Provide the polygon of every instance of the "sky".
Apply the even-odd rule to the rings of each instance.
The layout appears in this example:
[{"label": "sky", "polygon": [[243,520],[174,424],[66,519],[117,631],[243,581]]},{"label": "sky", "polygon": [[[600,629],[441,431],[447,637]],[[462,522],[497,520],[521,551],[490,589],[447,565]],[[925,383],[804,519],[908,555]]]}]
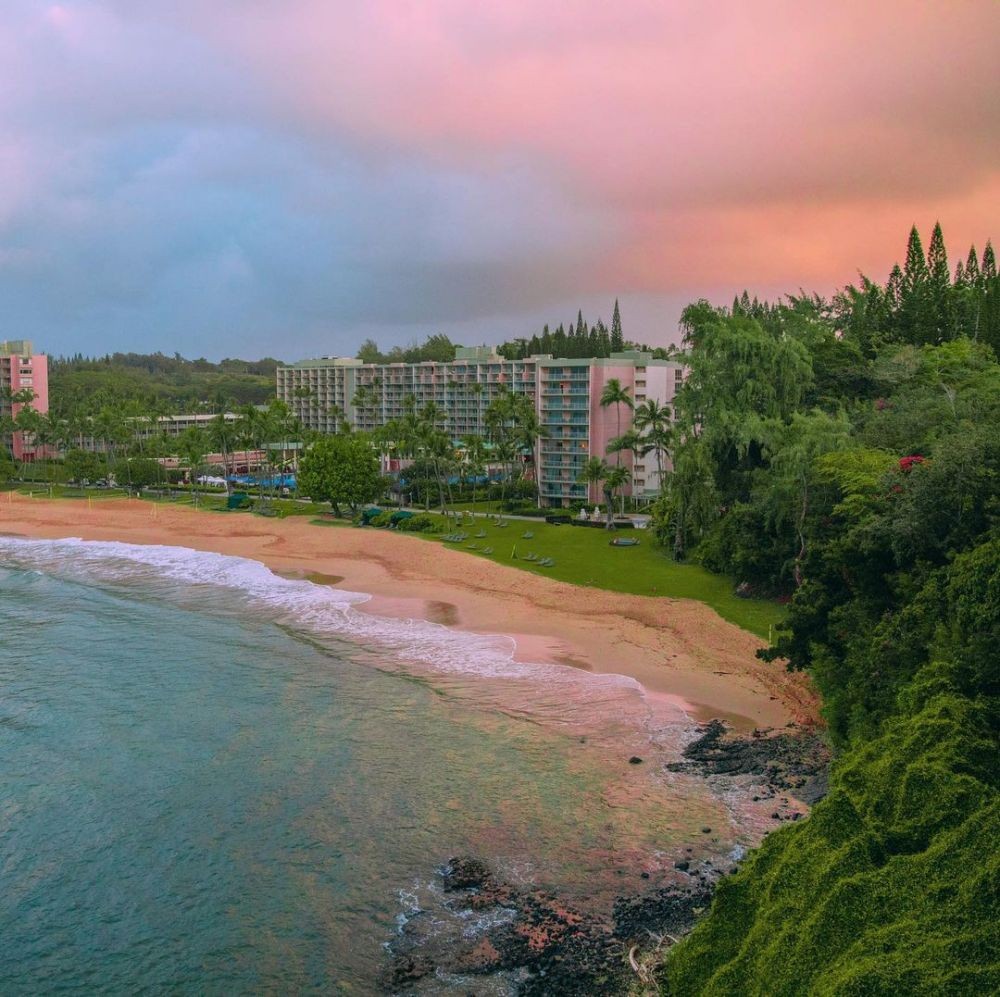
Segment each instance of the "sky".
[{"label": "sky", "polygon": [[655,345],[676,341],[680,309],[702,296],[722,305],[744,288],[768,298],[803,289],[829,295],[862,272],[883,280],[916,223],[926,237],[938,219],[953,257],[1000,235],[1000,101],[996,97],[1000,12],[997,0],[753,0],[62,0],[1,0],[0,5],[0,339],[30,338],[49,354],[160,351],[207,358],[350,354],[369,336],[385,348],[442,332],[464,345],[500,342],[584,315],[607,320],[619,297],[626,337]]}]

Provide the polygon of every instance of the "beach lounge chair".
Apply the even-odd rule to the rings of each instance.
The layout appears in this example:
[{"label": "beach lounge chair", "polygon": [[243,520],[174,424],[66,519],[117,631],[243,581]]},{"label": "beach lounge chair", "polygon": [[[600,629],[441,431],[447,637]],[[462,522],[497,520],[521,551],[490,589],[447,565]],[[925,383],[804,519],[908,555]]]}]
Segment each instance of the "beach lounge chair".
[{"label": "beach lounge chair", "polygon": [[488,546],[482,548],[482,553],[489,555],[493,554],[493,548]]},{"label": "beach lounge chair", "polygon": [[522,559],[526,561],[533,562],[538,561],[538,556],[534,553],[529,553]]},{"label": "beach lounge chair", "polygon": [[532,539],[534,536],[533,532],[529,531],[527,531],[522,535],[522,539]]},{"label": "beach lounge chair", "polygon": [[480,530],[474,535],[478,538],[484,538],[488,535],[484,529],[480,528]]}]

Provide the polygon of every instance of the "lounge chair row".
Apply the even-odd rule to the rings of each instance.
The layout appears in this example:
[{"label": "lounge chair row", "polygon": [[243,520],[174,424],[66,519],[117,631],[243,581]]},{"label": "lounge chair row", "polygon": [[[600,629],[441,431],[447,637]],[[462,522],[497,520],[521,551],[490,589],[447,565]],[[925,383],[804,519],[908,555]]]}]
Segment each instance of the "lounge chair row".
[{"label": "lounge chair row", "polygon": [[540,557],[532,552],[523,557],[523,560],[531,562],[543,567],[551,567],[555,565],[555,559],[548,557]]}]

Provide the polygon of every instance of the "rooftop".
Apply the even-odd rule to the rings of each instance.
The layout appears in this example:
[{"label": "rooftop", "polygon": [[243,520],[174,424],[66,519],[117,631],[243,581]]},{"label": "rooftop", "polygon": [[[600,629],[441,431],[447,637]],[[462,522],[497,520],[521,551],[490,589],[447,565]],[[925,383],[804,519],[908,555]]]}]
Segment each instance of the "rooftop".
[{"label": "rooftop", "polygon": [[0,341],[0,356],[29,356],[33,354],[33,345],[31,340],[18,340]]}]

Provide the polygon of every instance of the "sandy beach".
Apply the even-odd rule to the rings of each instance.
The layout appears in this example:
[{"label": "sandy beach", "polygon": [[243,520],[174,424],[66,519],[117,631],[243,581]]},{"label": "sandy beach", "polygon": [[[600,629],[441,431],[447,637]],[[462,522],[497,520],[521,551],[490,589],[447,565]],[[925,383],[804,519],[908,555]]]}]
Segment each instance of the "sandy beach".
[{"label": "sandy beach", "polygon": [[651,696],[669,698],[700,721],[718,717],[741,730],[817,721],[818,700],[806,677],[757,660],[754,653],[762,642],[697,601],[622,594],[550,580],[401,533],[310,525],[306,517],[281,519],[214,513],[127,499],[48,500],[9,493],[0,497],[0,532],[47,539],[64,538],[182,546],[259,560],[279,573],[372,595],[364,609],[382,615],[425,619],[476,633],[509,635],[516,643],[515,658],[525,662],[556,662],[596,672],[623,674],[637,679]]}]

